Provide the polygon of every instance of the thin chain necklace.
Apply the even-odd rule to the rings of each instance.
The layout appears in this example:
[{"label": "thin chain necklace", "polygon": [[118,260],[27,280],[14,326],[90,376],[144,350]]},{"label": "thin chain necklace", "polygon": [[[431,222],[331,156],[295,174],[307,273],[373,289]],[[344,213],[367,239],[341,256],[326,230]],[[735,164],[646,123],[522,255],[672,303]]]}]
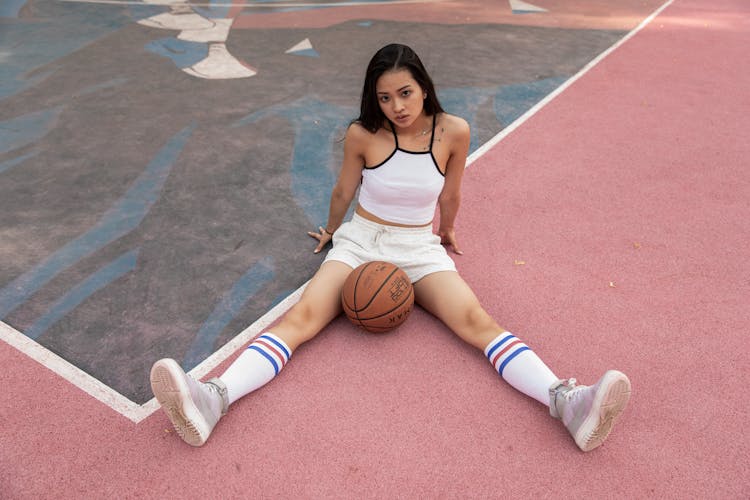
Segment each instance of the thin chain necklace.
[{"label": "thin chain necklace", "polygon": [[[432,129],[432,128],[429,124],[426,128],[421,131],[414,134],[413,133],[413,137],[417,138],[422,137],[428,134]],[[392,131],[398,135],[393,125],[391,125],[391,127]]]},{"label": "thin chain necklace", "polygon": [[427,133],[431,131],[431,127],[428,123],[428,126],[420,132],[417,133],[413,136],[417,138],[427,135]]}]

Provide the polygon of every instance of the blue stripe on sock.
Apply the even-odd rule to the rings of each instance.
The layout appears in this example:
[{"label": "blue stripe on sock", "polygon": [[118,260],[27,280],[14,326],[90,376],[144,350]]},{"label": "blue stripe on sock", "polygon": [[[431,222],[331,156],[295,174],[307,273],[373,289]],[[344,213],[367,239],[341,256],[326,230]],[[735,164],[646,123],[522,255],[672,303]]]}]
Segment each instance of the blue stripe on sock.
[{"label": "blue stripe on sock", "polygon": [[525,346],[518,349],[508,356],[503,362],[498,369],[500,376],[502,376],[502,374],[506,365],[514,358],[523,351],[530,350],[530,348],[526,346]]},{"label": "blue stripe on sock", "polygon": [[260,347],[253,344],[251,344],[248,348],[248,349],[252,349],[260,353],[271,363],[274,368],[275,372],[275,375],[278,375],[279,371],[279,369],[278,365],[271,355],[267,353]]},{"label": "blue stripe on sock", "polygon": [[492,358],[492,354],[501,346],[509,340],[515,338],[517,338],[511,334],[510,334],[493,346],[487,354],[487,358],[491,360]]},{"label": "blue stripe on sock", "polygon": [[286,356],[287,360],[291,358],[291,354],[284,345],[270,336],[269,336],[265,334],[260,337],[261,338],[265,339],[271,342],[282,350]]}]

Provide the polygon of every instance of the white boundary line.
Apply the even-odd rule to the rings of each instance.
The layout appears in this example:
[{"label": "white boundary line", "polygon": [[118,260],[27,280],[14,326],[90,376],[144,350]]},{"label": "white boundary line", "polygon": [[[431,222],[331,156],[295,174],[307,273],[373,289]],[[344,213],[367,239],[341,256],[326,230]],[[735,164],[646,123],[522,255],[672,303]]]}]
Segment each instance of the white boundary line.
[{"label": "white boundary line", "polygon": [[288,296],[240,333],[220,349],[207,358],[189,372],[196,378],[201,378],[207,374],[238,350],[261,333],[266,328],[279,318],[289,309],[298,302],[309,281]]},{"label": "white boundary line", "polygon": [[482,156],[495,145],[520,126],[571,85],[589,71],[611,53],[622,45],[640,31],[647,25],[660,13],[667,7],[673,3],[673,0],[669,0],[661,6],[626,35],[587,64],[578,72],[533,106],[517,119],[488,141],[471,154],[467,159],[467,167]]},{"label": "white boundary line", "polygon": [[4,341],[79,388],[119,413],[127,417],[134,422],[138,422],[158,409],[158,405],[155,399],[141,406],[122,395],[100,381],[8,325],[0,321],[0,338]]},{"label": "white boundary line", "polygon": [[[21,333],[0,320],[0,339],[9,344],[132,421],[138,423],[149,416],[160,407],[154,398],[144,404],[139,405]],[[479,148],[467,158],[467,167],[486,153],[493,147],[605,58],[646,26],[667,7],[672,4],[673,0],[666,2],[621,39],[590,62],[577,73],[545,97],[520,117]],[[236,336],[228,343],[194,368],[190,373],[197,378],[202,378],[279,318],[298,301],[308,283],[299,288]]]},{"label": "white boundary line", "polygon": [[[160,408],[155,397],[142,405],[137,404],[61,357],[36,342],[4,322],[0,321],[0,339],[9,344],[101,402],[137,424]],[[228,343],[203,361],[189,372],[196,378],[203,377],[260,333],[288,310],[297,301],[308,284],[306,283],[299,288],[236,336]]]}]

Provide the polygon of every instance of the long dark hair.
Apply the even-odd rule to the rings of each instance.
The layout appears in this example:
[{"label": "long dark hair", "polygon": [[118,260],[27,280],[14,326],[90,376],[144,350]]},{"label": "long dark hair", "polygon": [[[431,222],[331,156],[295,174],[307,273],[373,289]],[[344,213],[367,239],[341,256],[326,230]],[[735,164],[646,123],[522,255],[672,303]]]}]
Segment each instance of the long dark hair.
[{"label": "long dark hair", "polygon": [[354,122],[358,122],[367,130],[374,133],[382,126],[386,118],[379,106],[376,89],[376,83],[382,74],[389,71],[404,69],[408,69],[414,79],[427,94],[424,103],[424,108],[427,115],[431,116],[444,111],[437,98],[432,80],[423,65],[417,54],[408,46],[394,43],[386,46],[377,51],[370,61],[367,70],[361,98],[360,115]]}]

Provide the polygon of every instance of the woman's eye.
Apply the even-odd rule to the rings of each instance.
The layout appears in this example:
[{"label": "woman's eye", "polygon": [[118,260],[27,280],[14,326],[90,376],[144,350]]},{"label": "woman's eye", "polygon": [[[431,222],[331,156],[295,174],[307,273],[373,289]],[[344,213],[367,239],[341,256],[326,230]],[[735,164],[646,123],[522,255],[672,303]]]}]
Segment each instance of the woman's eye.
[{"label": "woman's eye", "polygon": [[388,96],[381,96],[381,99],[380,97],[381,102],[386,102],[390,99],[389,98]]},{"label": "woman's eye", "polygon": [[405,97],[409,96],[411,94],[411,90],[406,90],[402,92],[402,96]]}]

